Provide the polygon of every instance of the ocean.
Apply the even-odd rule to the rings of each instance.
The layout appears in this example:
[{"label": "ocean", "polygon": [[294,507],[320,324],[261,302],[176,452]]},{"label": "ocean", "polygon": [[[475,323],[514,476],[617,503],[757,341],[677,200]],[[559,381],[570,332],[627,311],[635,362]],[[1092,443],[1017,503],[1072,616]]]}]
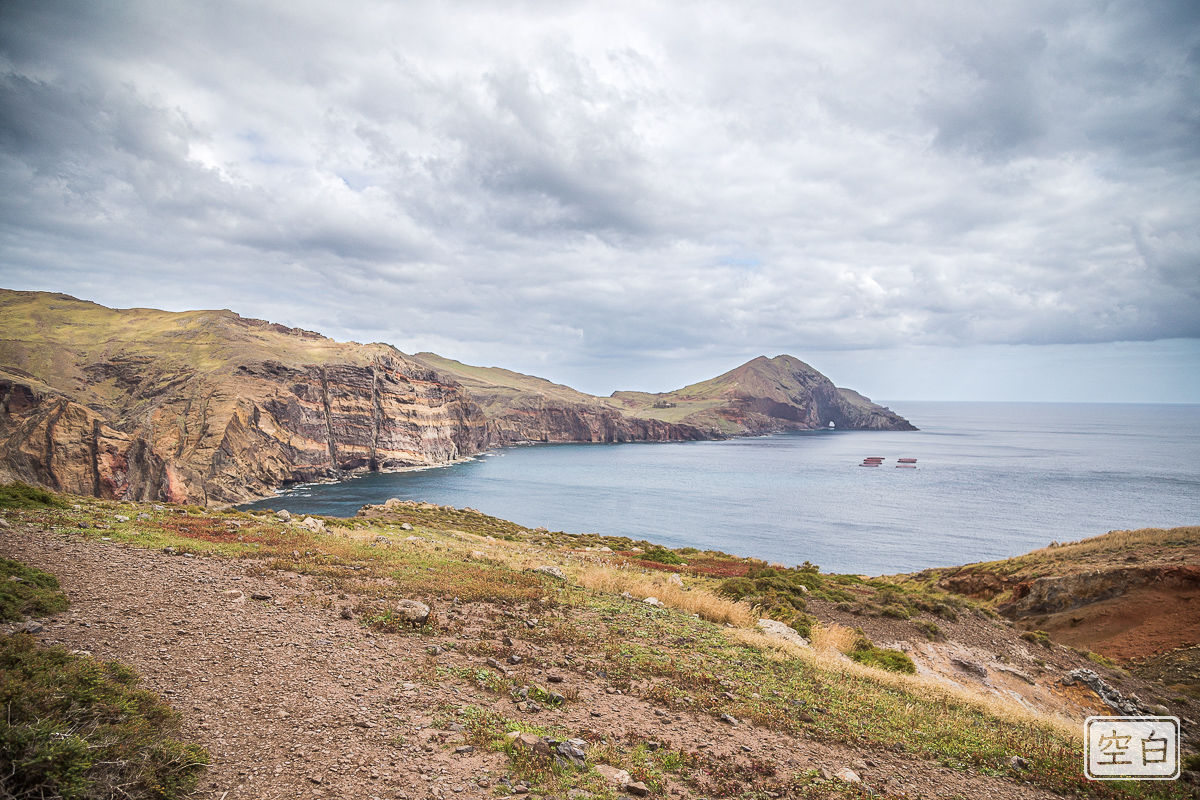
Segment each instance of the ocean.
[{"label": "ocean", "polygon": [[[1119,529],[1200,525],[1200,405],[895,402],[888,405],[922,429],[916,432],[819,431],[710,442],[534,445],[503,448],[469,461],[420,471],[365,475],[336,483],[298,486],[242,508],[286,508],[293,512],[352,517],[361,506],[395,497],[475,509],[531,527],[626,536],[672,546],[711,549],[793,565],[808,560],[827,571],[879,575],[1009,557],[1058,541],[1066,542]],[[917,469],[895,468],[898,458],[917,458]],[[883,457],[883,467],[860,467],[866,457]]]}]

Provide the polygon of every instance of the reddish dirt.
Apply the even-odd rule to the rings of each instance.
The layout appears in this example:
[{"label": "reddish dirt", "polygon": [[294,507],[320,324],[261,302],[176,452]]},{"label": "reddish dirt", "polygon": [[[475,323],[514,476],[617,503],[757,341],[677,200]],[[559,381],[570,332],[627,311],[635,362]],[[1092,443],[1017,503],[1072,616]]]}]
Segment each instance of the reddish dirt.
[{"label": "reddish dirt", "polygon": [[1126,595],[1057,614],[1037,621],[1037,626],[1049,633],[1054,640],[1073,646],[1087,648],[1122,662],[1143,658],[1179,647],[1200,643],[1200,585],[1191,583],[1189,588],[1163,588],[1153,585],[1132,590]]}]

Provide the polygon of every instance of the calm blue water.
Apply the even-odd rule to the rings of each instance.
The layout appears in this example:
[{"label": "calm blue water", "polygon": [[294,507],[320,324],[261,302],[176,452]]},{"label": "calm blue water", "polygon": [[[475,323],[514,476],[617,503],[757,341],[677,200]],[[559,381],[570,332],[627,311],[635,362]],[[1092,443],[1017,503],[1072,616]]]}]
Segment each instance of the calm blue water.
[{"label": "calm blue water", "polygon": [[[627,536],[675,546],[694,546],[795,564],[809,559],[827,571],[880,574],[980,561],[1020,554],[1054,541],[1069,541],[1117,529],[1200,524],[1200,406],[1069,404],[897,402],[890,406],[922,429],[918,432],[809,432],[716,442],[560,445],[506,448],[471,462],[417,472],[368,475],[337,484],[302,486],[251,506],[352,517],[360,506],[396,497],[473,508],[532,527]],[[867,455],[887,458],[882,469],[857,466]],[[898,457],[918,458],[918,470],[894,468]]]}]

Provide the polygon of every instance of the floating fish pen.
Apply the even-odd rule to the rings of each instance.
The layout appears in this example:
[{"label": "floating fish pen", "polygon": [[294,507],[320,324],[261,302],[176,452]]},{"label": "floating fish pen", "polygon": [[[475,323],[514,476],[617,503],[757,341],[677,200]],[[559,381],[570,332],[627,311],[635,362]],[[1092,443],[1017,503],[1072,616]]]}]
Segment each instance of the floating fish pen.
[{"label": "floating fish pen", "polygon": [[881,457],[869,457],[864,459],[860,466],[871,467],[880,467],[884,459]]},{"label": "floating fish pen", "polygon": [[916,464],[918,459],[914,458],[900,458],[896,460],[901,464]]}]

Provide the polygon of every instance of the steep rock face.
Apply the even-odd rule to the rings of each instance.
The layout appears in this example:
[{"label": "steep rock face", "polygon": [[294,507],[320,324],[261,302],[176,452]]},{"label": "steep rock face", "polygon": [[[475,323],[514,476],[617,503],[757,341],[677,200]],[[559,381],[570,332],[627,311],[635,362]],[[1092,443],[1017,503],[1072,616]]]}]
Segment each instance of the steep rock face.
[{"label": "steep rock face", "polygon": [[531,407],[507,408],[490,419],[488,425],[491,441],[499,443],[540,442],[574,442],[607,443],[645,441],[689,441],[715,438],[711,433],[689,425],[672,424],[658,420],[627,417],[615,409],[597,405],[545,403]]},{"label": "steep rock face", "polygon": [[417,353],[413,359],[453,379],[465,388],[487,417],[490,442],[497,444],[536,442],[598,442],[677,441],[714,438],[711,433],[692,426],[628,416],[602,399],[547,380],[494,367],[475,367],[430,353]]},{"label": "steep rock face", "polygon": [[341,344],[312,333],[239,317],[231,312],[187,312],[115,311],[61,296],[8,292],[0,294],[4,338],[0,343],[0,477],[93,496],[220,505],[266,496],[277,486],[363,471],[436,464],[479,452],[487,446],[486,419],[461,388],[385,345]]}]

